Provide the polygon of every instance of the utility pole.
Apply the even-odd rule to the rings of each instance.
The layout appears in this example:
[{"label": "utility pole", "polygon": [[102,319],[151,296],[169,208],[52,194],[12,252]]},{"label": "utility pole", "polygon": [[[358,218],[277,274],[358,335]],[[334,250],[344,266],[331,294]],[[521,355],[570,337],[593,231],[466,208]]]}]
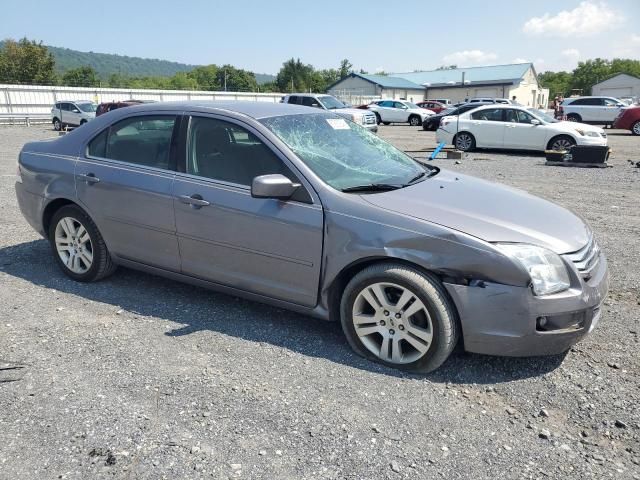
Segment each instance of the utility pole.
[{"label": "utility pole", "polygon": [[227,89],[227,71],[225,68],[224,73],[224,90],[226,93]]}]

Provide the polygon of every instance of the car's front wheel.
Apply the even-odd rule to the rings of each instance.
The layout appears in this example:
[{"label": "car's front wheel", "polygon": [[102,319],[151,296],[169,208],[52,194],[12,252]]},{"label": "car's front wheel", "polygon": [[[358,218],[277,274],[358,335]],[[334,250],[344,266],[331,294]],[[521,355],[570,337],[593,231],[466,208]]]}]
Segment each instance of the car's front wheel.
[{"label": "car's front wheel", "polygon": [[55,131],[59,131],[62,129],[62,125],[61,121],[57,118],[54,118],[53,121],[53,126]]},{"label": "car's front wheel", "polygon": [[412,126],[416,126],[420,125],[421,121],[420,117],[416,115],[413,115],[409,117],[409,124]]},{"label": "car's front wheel", "polygon": [[380,115],[376,112],[374,112],[376,119],[376,124],[379,125],[382,123]]},{"label": "car's front wheel", "polygon": [[581,116],[577,114],[570,114],[567,116],[567,120],[573,122],[581,122],[582,120]]},{"label": "car's front wheel", "polygon": [[471,133],[465,132],[461,132],[456,135],[454,139],[454,145],[457,150],[464,151],[472,151],[475,147],[475,139]]},{"label": "car's front wheel", "polygon": [[77,281],[88,282],[99,280],[113,273],[116,267],[112,260],[103,238],[94,222],[83,210],[73,204],[61,208],[53,215],[49,228],[49,240],[56,261],[65,274]]},{"label": "car's front wheel", "polygon": [[636,135],[640,135],[640,120],[638,121],[636,121],[632,126],[631,130],[632,134]]},{"label": "car's front wheel", "polygon": [[552,139],[549,143],[549,149],[556,151],[568,151],[571,147],[575,145],[576,143],[574,139],[570,137],[565,135],[561,135]]},{"label": "car's front wheel", "polygon": [[342,328],[351,347],[360,355],[388,366],[408,371],[427,372],[435,370],[447,359],[458,341],[458,322],[455,309],[439,280],[433,276],[403,265],[394,263],[380,263],[366,268],[353,277],[345,289],[341,303],[341,316]]}]

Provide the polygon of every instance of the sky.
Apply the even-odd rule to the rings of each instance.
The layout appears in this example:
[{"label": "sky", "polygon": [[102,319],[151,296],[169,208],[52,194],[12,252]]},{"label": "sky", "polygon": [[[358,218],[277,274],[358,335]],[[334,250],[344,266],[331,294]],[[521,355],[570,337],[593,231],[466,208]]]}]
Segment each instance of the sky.
[{"label": "sky", "polygon": [[402,72],[433,69],[443,65],[465,66],[533,62],[538,72],[550,70],[572,70],[581,59],[621,57],[640,59],[640,0],[538,0],[525,2],[521,0],[458,0],[454,2],[427,0],[403,0],[399,2],[376,0],[325,0],[318,2],[283,0],[248,0],[220,1],[212,0],[96,1],[92,0],[55,2],[42,0],[19,0],[4,6],[0,20],[0,38],[30,38],[51,45],[79,50],[162,59],[192,64],[230,64],[259,73],[277,73],[284,61],[294,56],[319,68],[337,68],[341,59],[348,58],[356,70]]}]

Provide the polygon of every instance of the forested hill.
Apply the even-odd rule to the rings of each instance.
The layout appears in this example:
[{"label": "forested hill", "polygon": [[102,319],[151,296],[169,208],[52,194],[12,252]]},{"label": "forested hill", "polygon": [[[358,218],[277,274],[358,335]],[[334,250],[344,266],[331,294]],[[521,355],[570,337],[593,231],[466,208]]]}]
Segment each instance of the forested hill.
[{"label": "forested hill", "polygon": [[[48,50],[54,55],[56,71],[61,75],[68,70],[84,66],[90,66],[100,78],[106,80],[111,74],[119,74],[131,77],[170,77],[179,72],[187,72],[198,66],[164,60],[125,56],[121,55],[79,51],[60,47],[47,46]],[[256,82],[261,84],[275,80],[275,75],[255,73]],[[0,49],[4,43],[0,41]]]}]

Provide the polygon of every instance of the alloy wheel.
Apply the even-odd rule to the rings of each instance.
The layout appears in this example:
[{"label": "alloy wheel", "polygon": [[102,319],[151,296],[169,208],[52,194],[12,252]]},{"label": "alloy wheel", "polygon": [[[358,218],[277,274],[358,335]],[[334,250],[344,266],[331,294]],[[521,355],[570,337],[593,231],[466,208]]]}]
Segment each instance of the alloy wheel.
[{"label": "alloy wheel", "polygon": [[413,126],[418,126],[420,122],[418,118],[416,117],[411,117],[410,121],[410,125]]},{"label": "alloy wheel", "polygon": [[63,217],[59,221],[55,229],[55,244],[56,250],[62,261],[67,268],[74,273],[79,274],[86,273],[91,267],[93,263],[93,248],[89,234],[86,229],[77,219],[70,217]]},{"label": "alloy wheel", "polygon": [[632,130],[634,134],[639,135],[640,135],[640,120],[633,125],[633,129]]},{"label": "alloy wheel", "polygon": [[465,151],[469,150],[471,148],[473,141],[469,134],[461,133],[463,134],[458,134],[456,137],[455,145],[458,150]]},{"label": "alloy wheel", "polygon": [[405,287],[392,283],[380,283],[369,284],[357,296],[353,305],[352,318],[355,331],[363,345],[372,353],[382,360],[392,363],[401,364],[412,363],[423,357],[430,349],[433,339],[433,324],[427,308],[414,292]]},{"label": "alloy wheel", "polygon": [[567,150],[574,145],[573,144],[570,140],[569,140],[565,138],[561,138],[556,140],[555,140],[552,145],[552,150],[559,151]]}]

